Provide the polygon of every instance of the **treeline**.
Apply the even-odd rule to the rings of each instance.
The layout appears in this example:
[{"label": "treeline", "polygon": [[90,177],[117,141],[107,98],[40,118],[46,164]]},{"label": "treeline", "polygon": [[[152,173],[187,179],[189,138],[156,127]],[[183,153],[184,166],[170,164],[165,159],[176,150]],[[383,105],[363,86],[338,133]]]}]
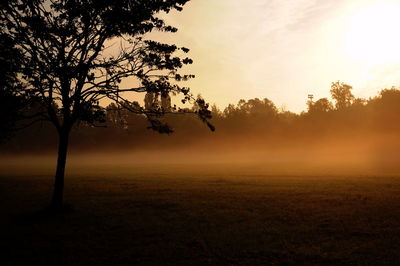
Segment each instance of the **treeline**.
[{"label": "treeline", "polygon": [[[308,110],[298,114],[278,109],[269,99],[259,99],[241,100],[235,105],[231,104],[221,111],[216,105],[212,106],[213,117],[212,122],[216,128],[216,132],[210,132],[195,115],[181,113],[166,115],[163,119],[174,128],[175,133],[168,135],[162,135],[149,129],[149,124],[145,116],[132,114],[125,110],[121,110],[114,104],[109,105],[106,109],[105,123],[97,126],[82,123],[75,127],[72,134],[71,145],[72,150],[85,152],[119,150],[131,151],[145,149],[167,149],[182,150],[190,148],[194,151],[202,152],[208,150],[232,151],[246,149],[312,149],[316,147],[320,149],[336,149],[340,147],[343,152],[372,144],[376,147],[400,147],[400,91],[396,88],[384,89],[375,97],[368,99],[362,99],[354,97],[351,86],[340,82],[334,82],[331,88],[332,101],[326,98],[315,100],[311,97],[308,103]],[[18,132],[13,138],[1,144],[1,149],[3,153],[28,152],[50,152],[56,149],[56,133],[51,125],[43,122]]]}]

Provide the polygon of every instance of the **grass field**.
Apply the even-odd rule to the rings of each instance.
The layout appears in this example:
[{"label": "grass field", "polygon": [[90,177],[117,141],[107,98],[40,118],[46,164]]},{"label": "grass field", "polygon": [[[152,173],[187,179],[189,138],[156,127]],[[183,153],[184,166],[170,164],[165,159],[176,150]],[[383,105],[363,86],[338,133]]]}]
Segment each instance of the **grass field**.
[{"label": "grass field", "polygon": [[273,175],[251,168],[232,167],[228,165],[179,166],[146,164],[127,167],[91,166],[69,170],[67,174],[65,199],[73,207],[71,212],[54,216],[40,211],[49,201],[52,185],[52,175],[49,169],[6,169],[0,173],[1,242],[0,251],[4,265],[400,265],[400,178],[391,176],[322,175]]}]

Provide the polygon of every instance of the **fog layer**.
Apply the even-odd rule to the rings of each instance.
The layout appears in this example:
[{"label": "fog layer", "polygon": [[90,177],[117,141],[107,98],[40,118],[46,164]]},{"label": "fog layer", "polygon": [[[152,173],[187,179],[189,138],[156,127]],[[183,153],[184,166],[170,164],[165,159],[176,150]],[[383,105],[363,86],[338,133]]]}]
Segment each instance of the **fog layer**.
[{"label": "fog layer", "polygon": [[[78,125],[73,131],[70,143],[68,165],[69,169],[91,167],[123,167],[135,169],[139,165],[156,168],[180,166],[189,171],[195,167],[213,169],[213,171],[227,171],[238,168],[269,173],[296,174],[400,174],[400,91],[396,89],[384,90],[377,97],[366,100],[353,98],[346,84],[335,83],[338,89],[336,97],[332,89],[335,104],[324,98],[309,102],[309,111],[298,114],[280,110],[268,99],[241,100],[237,105],[231,105],[222,111],[214,106],[212,123],[216,126],[216,132],[209,131],[194,115],[169,115],[164,118],[175,130],[173,134],[161,135],[148,129],[148,125],[145,117],[122,111],[118,113],[113,109],[107,111],[107,128],[96,128],[83,124]],[[19,133],[12,139],[1,144],[1,168],[22,165],[52,169],[55,167],[57,142],[56,131],[48,124],[40,124]],[[345,95],[344,99],[339,98],[341,92]]]}]

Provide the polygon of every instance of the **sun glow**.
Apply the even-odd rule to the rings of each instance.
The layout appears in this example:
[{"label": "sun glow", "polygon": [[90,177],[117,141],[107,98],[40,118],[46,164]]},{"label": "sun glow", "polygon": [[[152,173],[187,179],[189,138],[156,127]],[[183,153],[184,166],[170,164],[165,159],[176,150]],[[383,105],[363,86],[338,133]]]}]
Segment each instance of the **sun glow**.
[{"label": "sun glow", "polygon": [[367,5],[363,5],[362,7],[358,7],[353,10],[347,25],[347,30],[345,38],[345,50],[350,58],[370,67],[386,66],[400,62],[400,36],[399,32],[400,26],[400,1],[389,0],[385,1],[381,0],[379,1],[369,1]]}]

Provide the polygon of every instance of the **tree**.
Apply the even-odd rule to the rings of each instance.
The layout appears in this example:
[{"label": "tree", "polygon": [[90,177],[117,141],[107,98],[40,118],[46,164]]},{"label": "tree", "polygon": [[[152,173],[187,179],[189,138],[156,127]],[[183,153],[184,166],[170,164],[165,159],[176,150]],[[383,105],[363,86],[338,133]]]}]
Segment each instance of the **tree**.
[{"label": "tree", "polygon": [[397,107],[399,106],[400,94],[400,90],[399,90],[394,87],[390,88],[392,89],[383,89],[380,93],[380,98],[383,104],[383,105],[391,107]]},{"label": "tree", "polygon": [[336,101],[336,105],[335,106],[337,110],[340,110],[348,107],[351,106],[352,102],[354,101],[354,97],[352,93],[351,94],[352,86],[346,84],[339,81],[332,83],[330,93],[331,91],[332,98]]},{"label": "tree", "polygon": [[13,88],[19,83],[16,75],[19,58],[19,54],[17,50],[13,48],[13,44],[12,39],[8,38],[5,34],[1,33],[0,36],[0,141],[11,136],[15,128],[15,124],[19,115],[19,112],[22,107],[22,98],[16,96]]},{"label": "tree", "polygon": [[314,102],[309,105],[309,113],[325,113],[330,111],[333,110],[333,107],[331,102],[326,98],[322,98]]},{"label": "tree", "polygon": [[[95,126],[105,120],[105,110],[100,104],[101,100],[108,99],[114,102],[118,109],[126,109],[133,113],[145,115],[150,123],[150,128],[162,133],[171,133],[173,129],[160,118],[167,112],[178,113],[183,111],[175,105],[172,109],[162,107],[160,98],[170,94],[183,96],[182,102],[195,101],[200,108],[197,112],[198,117],[213,130],[213,126],[207,121],[212,117],[207,105],[203,99],[194,99],[188,88],[177,85],[178,81],[190,79],[194,75],[182,75],[177,72],[185,65],[191,64],[192,60],[185,56],[189,49],[145,39],[145,35],[153,31],[176,32],[176,28],[166,24],[157,14],[161,12],[181,11],[187,0],[6,0],[0,2],[0,25],[1,31],[21,57],[16,74],[22,86],[14,87],[14,94],[36,99],[46,112],[37,114],[38,120],[49,120],[57,129],[59,140],[57,165],[51,207],[57,210],[63,207],[64,176],[70,132],[74,125],[79,121]],[[151,108],[146,108],[128,97],[131,93],[145,93],[152,94],[154,102]],[[134,87],[122,87],[121,82],[130,78]],[[114,49],[115,42],[119,42],[119,49]]]}]

